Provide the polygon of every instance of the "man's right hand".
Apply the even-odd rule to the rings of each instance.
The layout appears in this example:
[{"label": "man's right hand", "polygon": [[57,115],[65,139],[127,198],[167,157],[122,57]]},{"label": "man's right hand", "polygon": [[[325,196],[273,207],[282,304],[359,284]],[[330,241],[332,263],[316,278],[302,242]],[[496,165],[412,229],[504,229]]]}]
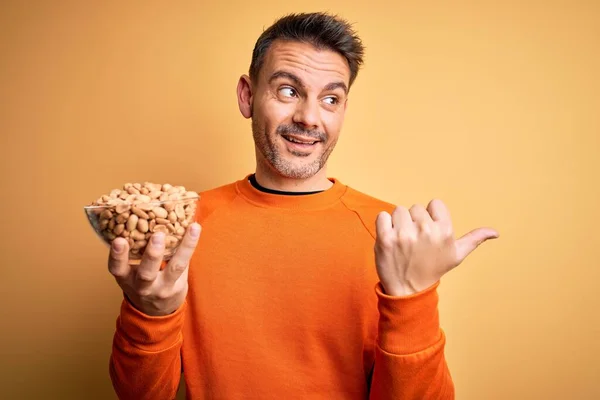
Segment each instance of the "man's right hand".
[{"label": "man's right hand", "polygon": [[165,236],[162,232],[153,234],[138,266],[133,266],[128,263],[129,245],[127,240],[123,238],[118,238],[113,241],[110,252],[108,265],[109,271],[114,277],[133,306],[143,313],[152,316],[162,316],[170,314],[177,310],[184,302],[188,291],[188,266],[199,239],[202,226],[194,222],[187,230],[177,250],[162,271],[161,268],[165,247]]}]

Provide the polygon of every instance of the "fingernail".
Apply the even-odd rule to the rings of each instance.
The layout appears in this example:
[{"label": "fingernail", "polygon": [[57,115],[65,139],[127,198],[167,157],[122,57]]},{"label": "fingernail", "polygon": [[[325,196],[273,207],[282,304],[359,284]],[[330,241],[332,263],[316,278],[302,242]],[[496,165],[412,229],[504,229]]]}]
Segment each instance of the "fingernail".
[{"label": "fingernail", "polygon": [[112,244],[113,251],[116,253],[120,253],[123,251],[124,247],[121,241],[113,241]]},{"label": "fingernail", "polygon": [[198,224],[195,223],[191,225],[190,230],[190,234],[192,238],[197,238],[199,234],[200,230],[200,228]]},{"label": "fingernail", "polygon": [[152,236],[152,244],[155,246],[161,246],[164,240],[164,237],[162,233],[160,232],[156,233]]}]

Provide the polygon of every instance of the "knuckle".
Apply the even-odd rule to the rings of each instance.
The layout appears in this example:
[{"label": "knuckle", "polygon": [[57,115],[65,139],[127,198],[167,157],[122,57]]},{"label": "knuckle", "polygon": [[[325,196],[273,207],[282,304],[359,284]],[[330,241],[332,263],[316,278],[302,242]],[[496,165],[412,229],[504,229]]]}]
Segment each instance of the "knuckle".
[{"label": "knuckle", "polygon": [[108,270],[110,274],[116,278],[123,278],[126,276],[122,269],[117,267],[118,266],[110,265],[109,264]]},{"label": "knuckle", "polygon": [[431,225],[425,222],[420,222],[418,225],[419,230],[422,234],[426,235],[430,235],[432,234],[432,230]]},{"label": "knuckle", "polygon": [[189,235],[186,235],[181,242],[180,248],[181,247],[194,250],[198,242],[198,238],[194,238]]},{"label": "knuckle", "polygon": [[441,228],[441,235],[446,239],[451,239],[454,235],[453,228],[450,226],[446,226]]},{"label": "knuckle", "polygon": [[150,282],[154,281],[155,277],[155,275],[153,272],[144,270],[140,270],[142,271],[138,271],[137,275],[137,279],[140,281],[145,282]]},{"label": "knuckle", "polygon": [[163,288],[157,292],[156,295],[156,299],[159,300],[163,301],[169,299],[173,296],[171,290],[166,288]]},{"label": "knuckle", "polygon": [[387,234],[382,234],[377,237],[377,239],[376,244],[378,248],[385,249],[390,249],[394,247],[396,240],[396,239],[393,235]]},{"label": "knuckle", "polygon": [[117,265],[123,262],[123,261],[127,261],[128,257],[128,256],[127,252],[123,251],[122,253],[115,253],[112,249],[109,253],[109,265]]},{"label": "knuckle", "polygon": [[153,246],[148,246],[148,247],[145,253],[144,252],[144,257],[150,262],[155,263],[160,261],[163,257],[163,251],[160,249],[158,249]]},{"label": "knuckle", "polygon": [[151,295],[152,297],[152,290],[149,288],[141,288],[136,290],[137,295],[141,298],[149,298]]},{"label": "knuckle", "polygon": [[408,230],[400,230],[397,235],[397,239],[399,243],[405,245],[414,243],[416,240],[416,236],[412,231]]},{"label": "knuckle", "polygon": [[171,270],[176,273],[181,273],[187,268],[188,264],[188,262],[180,259],[175,259],[177,260],[173,260],[173,264],[171,266]]}]

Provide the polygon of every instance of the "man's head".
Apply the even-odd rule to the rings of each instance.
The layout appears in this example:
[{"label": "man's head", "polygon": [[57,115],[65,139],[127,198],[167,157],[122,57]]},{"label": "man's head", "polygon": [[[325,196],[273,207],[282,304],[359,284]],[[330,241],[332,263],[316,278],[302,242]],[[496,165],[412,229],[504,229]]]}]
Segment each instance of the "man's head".
[{"label": "man's head", "polygon": [[257,167],[270,174],[275,173],[286,178],[307,179],[321,171],[336,143],[342,126],[346,108],[348,93],[362,63],[363,47],[360,40],[347,22],[326,14],[315,13],[289,15],[278,20],[260,36],[254,48],[249,76],[242,76],[238,84],[238,100],[241,112],[247,118],[252,118],[252,126],[256,149]]}]

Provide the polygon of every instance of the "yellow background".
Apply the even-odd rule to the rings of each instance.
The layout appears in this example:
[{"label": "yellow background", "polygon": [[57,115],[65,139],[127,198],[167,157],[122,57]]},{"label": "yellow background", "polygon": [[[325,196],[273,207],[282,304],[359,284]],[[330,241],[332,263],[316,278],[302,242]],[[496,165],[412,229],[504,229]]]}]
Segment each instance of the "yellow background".
[{"label": "yellow background", "polygon": [[342,136],[329,164],[329,174],[366,193],[407,206],[439,196],[450,207],[458,234],[485,224],[500,230],[501,239],[485,244],[442,280],[440,306],[442,323],[448,337],[447,357],[456,385],[457,399],[600,399],[599,237],[600,63],[600,3],[592,1],[534,2],[331,2],[233,1],[216,5],[198,1],[161,2],[3,1],[0,6],[1,243],[2,247],[0,399],[114,399],[108,375],[108,359],[121,293],[106,269],[107,250],[88,226],[81,206],[127,181],[169,182],[200,191],[235,180],[254,170],[254,155],[250,124],[239,115],[234,91],[239,75],[247,71],[254,42],[262,30],[285,12],[330,10],[354,22],[367,47],[366,63],[353,88]]}]

